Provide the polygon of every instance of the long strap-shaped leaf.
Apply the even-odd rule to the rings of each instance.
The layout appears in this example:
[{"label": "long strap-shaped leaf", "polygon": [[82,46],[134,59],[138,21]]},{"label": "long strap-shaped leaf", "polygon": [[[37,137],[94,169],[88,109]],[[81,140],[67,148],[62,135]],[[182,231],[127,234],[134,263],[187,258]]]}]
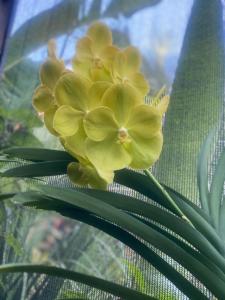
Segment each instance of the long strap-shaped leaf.
[{"label": "long strap-shaped leaf", "polygon": [[174,259],[186,268],[191,271],[194,276],[195,276],[218,297],[225,297],[225,289],[223,286],[223,282],[205,266],[203,265],[177,245],[161,234],[122,211],[95,198],[85,195],[85,198],[81,193],[74,196],[73,192],[64,189],[41,186],[40,188],[47,196],[52,197],[80,208],[85,209],[118,225],[143,239]]},{"label": "long strap-shaped leaf", "polygon": [[[28,202],[25,204],[29,206],[34,206],[41,209],[52,210],[58,212],[64,216],[84,222],[108,234],[124,243],[156,268],[160,272],[168,278],[172,282],[186,295],[192,299],[206,299],[206,297],[186,279],[178,272],[150,248],[148,247],[139,240],[132,235],[117,226],[107,222],[104,220],[95,216],[84,210],[80,210],[76,208],[69,207],[68,210],[65,206],[65,203],[61,203],[56,200],[52,201],[47,197],[34,194],[26,195],[28,194],[22,194],[21,197],[23,201],[27,198]],[[31,199],[33,199],[32,201],[28,201]]]},{"label": "long strap-shaped leaf", "polygon": [[164,130],[164,144],[163,151],[157,166],[155,174],[160,181],[180,192],[189,198],[197,200],[197,182],[196,173],[197,157],[202,143],[209,131],[217,124],[220,114],[224,97],[225,68],[223,18],[223,12],[221,0],[195,0],[187,28],[172,90],[170,105],[166,116]]},{"label": "long strap-shaped leaf", "polygon": [[[165,227],[172,230],[175,233],[179,235],[191,244],[203,254],[210,259],[215,260],[215,264],[217,264],[219,268],[222,266],[225,273],[225,260],[208,241],[201,233],[194,229],[181,219],[176,217],[170,213],[160,208],[140,200],[123,195],[119,194],[95,190],[84,190],[86,194],[93,196],[98,199],[117,208],[121,209],[125,211],[131,212],[149,219],[155,221]],[[74,195],[76,192],[74,189]]]},{"label": "long strap-shaped leaf", "polygon": [[41,265],[25,264],[6,264],[0,266],[0,273],[16,273],[20,272],[44,274],[52,276],[56,276],[65,279],[67,279],[82,283],[109,293],[127,300],[133,299],[134,300],[156,300],[156,298],[152,297],[126,287],[98,278],[73,271],[57,267]]},{"label": "long strap-shaped leaf", "polygon": [[209,203],[208,198],[209,194],[208,183],[208,163],[210,152],[210,148],[212,144],[216,131],[214,128],[209,134],[201,147],[198,159],[197,172],[197,179],[199,191],[199,197],[201,204],[202,208],[205,212],[209,214]]},{"label": "long strap-shaped leaf", "polygon": [[[169,206],[167,201],[161,192],[154,184],[150,179],[143,175],[133,171],[125,169],[116,173],[115,181],[130,188],[131,188],[155,201],[156,203],[160,204],[166,208],[170,209],[170,211],[174,212],[172,208]],[[199,212],[199,207],[198,209],[193,205],[189,205],[183,196],[180,200],[178,192],[176,195],[173,192],[173,198],[181,209],[185,214],[202,234],[223,254],[225,253],[225,247],[221,240],[218,236],[216,231],[212,227],[205,219]]]},{"label": "long strap-shaped leaf", "polygon": [[221,205],[224,193],[225,172],[225,149],[224,149],[219,159],[215,172],[213,176],[209,197],[209,203],[210,213],[212,217],[214,224],[217,229],[219,228],[219,220]]},{"label": "long strap-shaped leaf", "polygon": [[4,150],[3,153],[15,157],[27,160],[34,161],[65,161],[69,160],[72,161],[76,159],[72,157],[72,156],[65,151],[61,150],[57,150],[38,148],[17,147],[13,147],[15,148],[9,148]]},{"label": "long strap-shaped leaf", "polygon": [[[67,166],[69,161],[60,161],[53,161],[39,162],[10,169],[6,171],[0,175],[7,177],[35,177],[57,175],[66,173]],[[131,187],[140,192],[151,198],[161,204],[168,209],[168,203],[164,197],[154,184],[149,181],[145,176],[137,173],[130,170],[123,170],[118,172],[116,177],[116,181]],[[212,230],[211,226],[200,216],[196,212],[195,210],[178,199],[177,200],[182,209],[185,213],[192,221],[196,226],[215,246],[221,253],[225,253],[224,252],[223,246],[218,238],[216,233]],[[63,152],[58,156],[63,155]]]},{"label": "long strap-shaped leaf", "polygon": [[171,234],[166,230],[152,223],[151,221],[145,220],[137,216],[132,214],[134,216],[149,226],[153,228],[161,233],[167,237],[178,245],[183,249],[190,254],[199,261],[206,266],[213,272],[219,276],[221,280],[223,280],[225,283],[225,274],[219,267],[214,264],[213,260],[208,257],[204,255],[188,244],[184,241],[177,237]]},{"label": "long strap-shaped leaf", "polygon": [[61,161],[56,161],[38,162],[26,165],[13,168],[9,169],[2,173],[1,174],[2,177],[37,177],[50,176],[66,174],[67,170],[67,165],[72,161],[70,160],[62,160],[64,161],[59,160]]}]

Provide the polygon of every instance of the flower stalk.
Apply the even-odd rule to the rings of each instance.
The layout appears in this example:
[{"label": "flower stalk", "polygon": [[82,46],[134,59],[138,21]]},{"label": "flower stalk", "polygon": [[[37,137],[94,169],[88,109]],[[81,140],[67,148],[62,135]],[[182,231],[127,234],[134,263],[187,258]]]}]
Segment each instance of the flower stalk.
[{"label": "flower stalk", "polygon": [[184,220],[190,225],[195,228],[193,224],[189,219],[182,211],[177,205],[170,195],[169,194],[165,189],[158,181],[154,176],[149,170],[145,169],[144,172],[147,177],[152,181],[154,182],[154,183],[162,193],[168,201],[173,207],[177,212],[180,217]]}]

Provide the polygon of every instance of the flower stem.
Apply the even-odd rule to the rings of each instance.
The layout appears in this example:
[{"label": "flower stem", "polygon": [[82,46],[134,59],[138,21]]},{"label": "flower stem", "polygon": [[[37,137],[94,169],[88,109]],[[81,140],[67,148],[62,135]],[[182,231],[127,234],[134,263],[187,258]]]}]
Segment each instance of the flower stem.
[{"label": "flower stem", "polygon": [[172,198],[168,193],[164,187],[163,187],[149,170],[145,169],[144,172],[147,177],[153,182],[162,193],[168,201],[173,207],[177,212],[179,216],[193,227],[195,228],[193,224],[185,215]]}]

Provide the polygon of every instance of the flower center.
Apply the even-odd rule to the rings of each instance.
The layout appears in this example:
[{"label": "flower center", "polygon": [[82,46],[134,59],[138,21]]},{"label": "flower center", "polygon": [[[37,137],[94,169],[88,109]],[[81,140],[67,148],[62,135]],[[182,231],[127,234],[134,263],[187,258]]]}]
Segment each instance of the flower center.
[{"label": "flower center", "polygon": [[101,58],[97,56],[95,56],[93,60],[94,66],[97,68],[102,68],[103,66],[103,64]]},{"label": "flower center", "polygon": [[115,78],[118,83],[122,83],[126,84],[130,82],[128,81],[130,81],[128,77],[124,76],[124,77],[119,75],[118,74]]},{"label": "flower center", "polygon": [[123,127],[121,127],[118,131],[118,139],[120,143],[122,143],[126,142],[129,136],[127,129]]}]

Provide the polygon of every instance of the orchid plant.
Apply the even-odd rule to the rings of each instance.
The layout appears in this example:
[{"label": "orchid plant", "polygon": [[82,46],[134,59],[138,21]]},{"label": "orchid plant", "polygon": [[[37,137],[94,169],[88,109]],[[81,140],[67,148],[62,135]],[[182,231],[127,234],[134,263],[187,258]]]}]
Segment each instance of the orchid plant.
[{"label": "orchid plant", "polygon": [[[122,50],[112,44],[112,34],[105,24],[97,22],[90,26],[85,36],[77,42],[75,55],[72,62],[73,69],[67,69],[64,63],[57,57],[55,43],[50,40],[48,48],[48,60],[41,66],[40,75],[41,84],[34,93],[33,104],[38,113],[42,116],[47,129],[59,139],[65,151],[33,148],[17,148],[5,150],[5,155],[10,155],[23,160],[21,166],[7,170],[0,175],[7,177],[25,177],[34,178],[46,176],[67,174],[75,185],[71,188],[53,186],[46,182],[37,186],[30,191],[0,195],[1,200],[10,199],[25,206],[56,212],[72,219],[78,220],[95,227],[124,243],[158,270],[190,299],[212,299],[213,295],[219,299],[225,299],[225,255],[224,226],[225,214],[223,197],[225,177],[224,173],[225,151],[222,152],[214,173],[212,182],[209,187],[207,168],[213,136],[212,132],[201,147],[198,164],[198,185],[201,208],[173,189],[159,183],[149,169],[158,159],[162,150],[163,142],[162,127],[163,117],[167,110],[169,98],[161,93],[151,99],[149,105],[144,101],[149,91],[149,86],[144,76],[140,71],[141,57],[138,50],[130,46]],[[7,264],[0,267],[0,272],[32,272],[55,276],[83,283],[127,300],[133,299],[137,300],[157,299],[152,296],[109,281],[58,267],[45,265]],[[137,197],[107,190],[108,185],[114,182],[134,190],[148,199],[144,202]],[[183,270],[187,270],[191,277],[184,275],[165,259],[165,255],[182,266]],[[161,252],[153,251],[152,246]],[[23,165],[24,160],[30,163]]]}]

